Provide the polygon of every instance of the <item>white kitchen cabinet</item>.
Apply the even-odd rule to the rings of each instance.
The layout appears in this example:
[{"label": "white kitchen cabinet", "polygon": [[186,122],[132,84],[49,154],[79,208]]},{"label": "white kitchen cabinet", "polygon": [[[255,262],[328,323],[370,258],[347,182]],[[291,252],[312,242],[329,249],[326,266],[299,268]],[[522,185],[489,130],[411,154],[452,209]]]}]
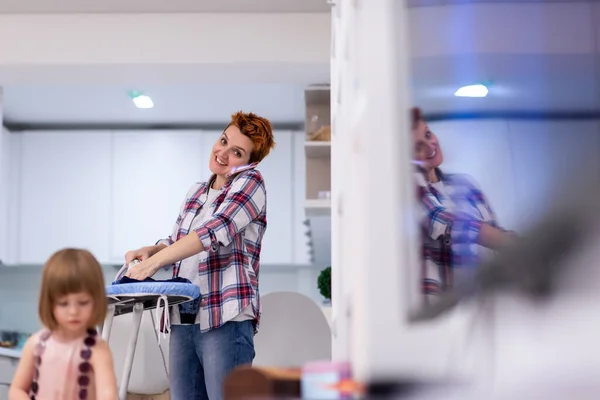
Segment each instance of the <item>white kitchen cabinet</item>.
[{"label": "white kitchen cabinet", "polygon": [[[6,244],[15,248],[14,264],[43,264],[54,251],[66,247],[80,247],[90,249],[101,263],[121,264],[128,250],[151,244],[170,234],[186,192],[195,182],[207,180],[210,176],[208,165],[210,150],[222,131],[144,131],[115,131],[57,132],[53,131],[25,132],[13,135],[18,139],[11,148],[15,178],[10,181],[10,202],[15,204],[14,215],[14,243]],[[274,265],[306,264],[307,258],[303,203],[304,188],[295,184],[303,179],[304,170],[300,168],[293,148],[304,139],[301,132],[275,131],[276,147],[259,167],[265,179],[268,196],[268,227],[263,243],[261,263]]]},{"label": "white kitchen cabinet", "polygon": [[98,131],[76,132],[49,132],[25,132],[21,134],[20,163],[20,176],[15,189],[19,195],[18,252],[18,262],[22,264],[43,264],[51,254],[64,247],[88,248],[101,262],[106,262],[109,257],[110,217],[111,163],[111,141],[110,132]]},{"label": "white kitchen cabinet", "polygon": [[[261,172],[264,178],[267,194],[267,229],[263,240],[261,254],[261,264],[273,264],[280,265],[293,263],[294,240],[293,217],[293,198],[294,184],[293,177],[293,133],[289,131],[274,131],[276,145],[269,155],[261,162],[257,169]],[[208,131],[203,134],[203,145],[208,156],[211,148],[223,132],[217,131]]]},{"label": "white kitchen cabinet", "polygon": [[[14,257],[15,249],[10,247],[13,236],[11,229],[15,227],[11,225],[11,204],[10,199],[12,194],[11,189],[11,178],[14,171],[11,167],[11,162],[13,158],[11,152],[12,148],[12,140],[16,135],[10,133],[5,128],[0,126],[0,220],[0,260],[4,263],[14,263]],[[18,157],[17,153],[14,158]]]},{"label": "white kitchen cabinet", "polygon": [[263,175],[267,192],[267,229],[263,240],[261,256],[261,264],[290,264],[294,262],[294,231],[293,226],[294,222],[293,215],[294,199],[293,194],[295,189],[294,185],[293,162],[293,133],[289,131],[274,131],[276,145],[269,155],[259,164],[259,169]]},{"label": "white kitchen cabinet", "polygon": [[[306,137],[305,133],[300,131],[293,134],[293,158],[294,166],[293,170],[294,174],[293,185],[293,219],[294,239],[293,243],[294,249],[294,263],[300,265],[308,265],[312,263],[313,259],[311,255],[313,244],[311,244],[313,233],[308,223],[306,208],[306,156],[305,147]],[[331,229],[327,228],[322,234],[329,237]],[[326,240],[326,246],[330,246],[331,239]],[[330,254],[326,257],[330,258]]]},{"label": "white kitchen cabinet", "polygon": [[[9,386],[11,383],[18,364],[19,360],[18,358],[4,356],[0,355],[0,393],[2,393],[1,388],[4,384],[5,385]],[[3,398],[0,395],[0,400]]]},{"label": "white kitchen cabinet", "polygon": [[123,263],[126,251],[155,243],[158,239],[165,238],[171,233],[181,205],[188,190],[194,183],[208,178],[207,155],[209,148],[204,146],[201,131],[117,131],[113,132],[112,163],[112,182],[111,201],[112,205],[111,224],[111,240],[110,253],[112,262]]}]

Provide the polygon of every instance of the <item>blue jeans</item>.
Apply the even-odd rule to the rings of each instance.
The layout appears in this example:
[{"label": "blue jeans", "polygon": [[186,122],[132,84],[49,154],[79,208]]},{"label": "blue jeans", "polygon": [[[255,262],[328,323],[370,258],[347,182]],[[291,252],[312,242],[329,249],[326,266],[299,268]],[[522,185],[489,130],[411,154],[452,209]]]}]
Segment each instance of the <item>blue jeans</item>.
[{"label": "blue jeans", "polygon": [[226,375],[237,366],[251,364],[255,356],[254,345],[254,331],[253,322],[249,320],[240,322],[228,322],[219,328],[201,334],[199,325],[172,325],[170,336],[169,366],[170,386],[170,400],[223,400],[223,385]]}]

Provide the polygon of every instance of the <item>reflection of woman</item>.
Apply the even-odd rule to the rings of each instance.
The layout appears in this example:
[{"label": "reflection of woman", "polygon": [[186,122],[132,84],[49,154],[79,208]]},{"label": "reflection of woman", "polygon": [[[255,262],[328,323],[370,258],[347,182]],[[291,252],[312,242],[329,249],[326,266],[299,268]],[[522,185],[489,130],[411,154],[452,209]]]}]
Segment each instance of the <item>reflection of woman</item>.
[{"label": "reflection of woman", "polygon": [[[142,261],[128,270],[128,277],[141,280],[153,275],[161,268],[175,263],[174,276],[186,278],[200,287],[201,301],[183,304],[173,309],[171,315],[172,328],[170,338],[170,397],[175,400],[221,399],[223,382],[227,373],[239,365],[252,363],[255,354],[253,338],[260,316],[258,284],[261,243],[266,227],[266,191],[262,175],[252,166],[263,160],[274,146],[271,124],[265,119],[252,114],[237,112],[210,151],[209,167],[213,175],[208,181],[196,184],[188,191],[171,235],[157,244],[128,252],[126,256],[126,263],[138,258]],[[244,165],[251,165],[248,169],[240,170]],[[232,168],[239,168],[232,177]]]},{"label": "reflection of woman", "polygon": [[472,264],[482,253],[480,248],[473,251],[473,244],[496,251],[512,242],[514,234],[498,227],[495,216],[485,196],[469,176],[444,174],[439,167],[443,161],[443,155],[440,143],[423,118],[420,109],[414,107],[411,111],[413,141],[415,158],[421,165],[416,175],[421,214],[424,265],[423,266],[423,293],[428,294],[437,294],[452,287],[456,267]]}]

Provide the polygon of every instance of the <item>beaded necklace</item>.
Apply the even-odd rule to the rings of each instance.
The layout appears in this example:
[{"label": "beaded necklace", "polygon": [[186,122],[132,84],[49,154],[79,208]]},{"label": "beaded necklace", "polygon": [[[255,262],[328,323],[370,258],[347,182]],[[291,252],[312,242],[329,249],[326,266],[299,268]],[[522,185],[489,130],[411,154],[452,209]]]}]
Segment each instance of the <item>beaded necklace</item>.
[{"label": "beaded necklace", "polygon": [[[78,399],[83,400],[87,399],[88,393],[88,387],[90,383],[90,379],[89,374],[92,369],[90,362],[92,352],[92,348],[96,343],[97,330],[93,329],[87,329],[87,336],[83,339],[84,347],[80,353],[81,361],[79,365],[79,375],[77,381],[79,386]],[[39,386],[38,382],[40,373],[39,368],[42,362],[42,356],[46,347],[46,343],[51,335],[51,331],[47,330],[41,333],[37,344],[34,351],[34,373],[29,395],[31,400],[35,400],[39,390]]]}]

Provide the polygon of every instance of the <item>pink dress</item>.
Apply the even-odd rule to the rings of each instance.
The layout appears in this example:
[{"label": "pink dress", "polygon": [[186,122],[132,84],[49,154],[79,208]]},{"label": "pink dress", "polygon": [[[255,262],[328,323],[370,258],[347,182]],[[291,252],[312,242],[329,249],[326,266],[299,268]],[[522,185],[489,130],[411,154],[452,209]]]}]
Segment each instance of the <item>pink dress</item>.
[{"label": "pink dress", "polygon": [[[38,371],[36,400],[94,400],[96,396],[94,376],[91,366],[88,361],[91,355],[92,348],[95,343],[95,335],[92,335],[66,342],[57,341],[51,334],[45,341],[41,339],[36,348],[36,356],[41,353],[41,362],[36,361]],[[45,342],[45,346],[39,343]],[[34,382],[32,389],[36,383]]]}]

